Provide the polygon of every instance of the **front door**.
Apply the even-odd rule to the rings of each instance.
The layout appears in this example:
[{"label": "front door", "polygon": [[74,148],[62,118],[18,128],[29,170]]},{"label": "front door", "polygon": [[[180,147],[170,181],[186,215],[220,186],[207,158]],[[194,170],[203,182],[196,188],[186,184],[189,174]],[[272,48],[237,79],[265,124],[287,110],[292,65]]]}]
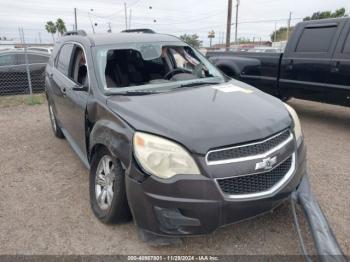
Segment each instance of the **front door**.
[{"label": "front door", "polygon": [[346,26],[343,31],[341,38],[340,38],[333,57],[331,61],[331,72],[330,81],[332,85],[332,90],[327,98],[327,102],[346,106],[350,106],[350,22],[349,20]]},{"label": "front door", "polygon": [[65,114],[64,119],[64,125],[75,144],[78,148],[80,152],[77,153],[82,153],[81,157],[85,157],[87,152],[86,144],[85,121],[85,113],[89,92],[88,94],[89,80],[87,69],[86,56],[83,47],[77,44],[74,44],[70,65],[68,72],[68,78],[71,84],[66,88],[63,102],[63,106]]}]

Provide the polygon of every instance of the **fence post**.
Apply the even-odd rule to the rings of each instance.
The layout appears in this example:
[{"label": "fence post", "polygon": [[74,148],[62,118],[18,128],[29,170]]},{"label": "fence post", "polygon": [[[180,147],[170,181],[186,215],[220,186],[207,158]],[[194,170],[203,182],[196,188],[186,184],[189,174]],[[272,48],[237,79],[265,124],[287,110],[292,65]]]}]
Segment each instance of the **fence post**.
[{"label": "fence post", "polygon": [[23,42],[25,57],[26,69],[28,81],[29,89],[31,97],[33,93],[32,91],[32,87],[30,71],[29,66],[27,50],[27,45],[25,41],[24,33],[23,28],[21,28],[22,42]]}]

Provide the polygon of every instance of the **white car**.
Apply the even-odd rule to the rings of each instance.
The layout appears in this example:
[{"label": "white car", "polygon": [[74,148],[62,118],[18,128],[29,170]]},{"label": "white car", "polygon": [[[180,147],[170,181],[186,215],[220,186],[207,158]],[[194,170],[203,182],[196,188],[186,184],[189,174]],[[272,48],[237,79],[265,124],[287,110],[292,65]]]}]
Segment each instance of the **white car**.
[{"label": "white car", "polygon": [[44,52],[50,54],[52,53],[53,49],[52,47],[28,47],[27,50],[37,51],[40,52]]}]

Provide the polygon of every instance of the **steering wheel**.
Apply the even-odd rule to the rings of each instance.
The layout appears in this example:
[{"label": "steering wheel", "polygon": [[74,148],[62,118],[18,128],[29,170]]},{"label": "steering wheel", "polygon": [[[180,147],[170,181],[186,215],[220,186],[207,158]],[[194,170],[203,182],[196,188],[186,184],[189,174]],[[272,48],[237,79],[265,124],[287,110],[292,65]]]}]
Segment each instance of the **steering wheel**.
[{"label": "steering wheel", "polygon": [[167,73],[164,77],[164,79],[169,80],[175,75],[181,73],[185,73],[192,74],[192,71],[188,70],[189,69],[180,68],[176,68],[172,70]]}]

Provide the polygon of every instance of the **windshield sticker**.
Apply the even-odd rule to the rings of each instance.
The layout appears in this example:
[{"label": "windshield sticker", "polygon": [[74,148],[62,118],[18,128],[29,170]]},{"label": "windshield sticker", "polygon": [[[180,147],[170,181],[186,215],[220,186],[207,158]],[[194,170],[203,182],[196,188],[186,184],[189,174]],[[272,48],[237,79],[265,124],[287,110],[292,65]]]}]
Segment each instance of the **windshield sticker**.
[{"label": "windshield sticker", "polygon": [[225,93],[238,92],[242,92],[248,94],[252,93],[253,91],[249,89],[248,89],[233,85],[234,84],[226,84],[222,85],[211,87]]}]

